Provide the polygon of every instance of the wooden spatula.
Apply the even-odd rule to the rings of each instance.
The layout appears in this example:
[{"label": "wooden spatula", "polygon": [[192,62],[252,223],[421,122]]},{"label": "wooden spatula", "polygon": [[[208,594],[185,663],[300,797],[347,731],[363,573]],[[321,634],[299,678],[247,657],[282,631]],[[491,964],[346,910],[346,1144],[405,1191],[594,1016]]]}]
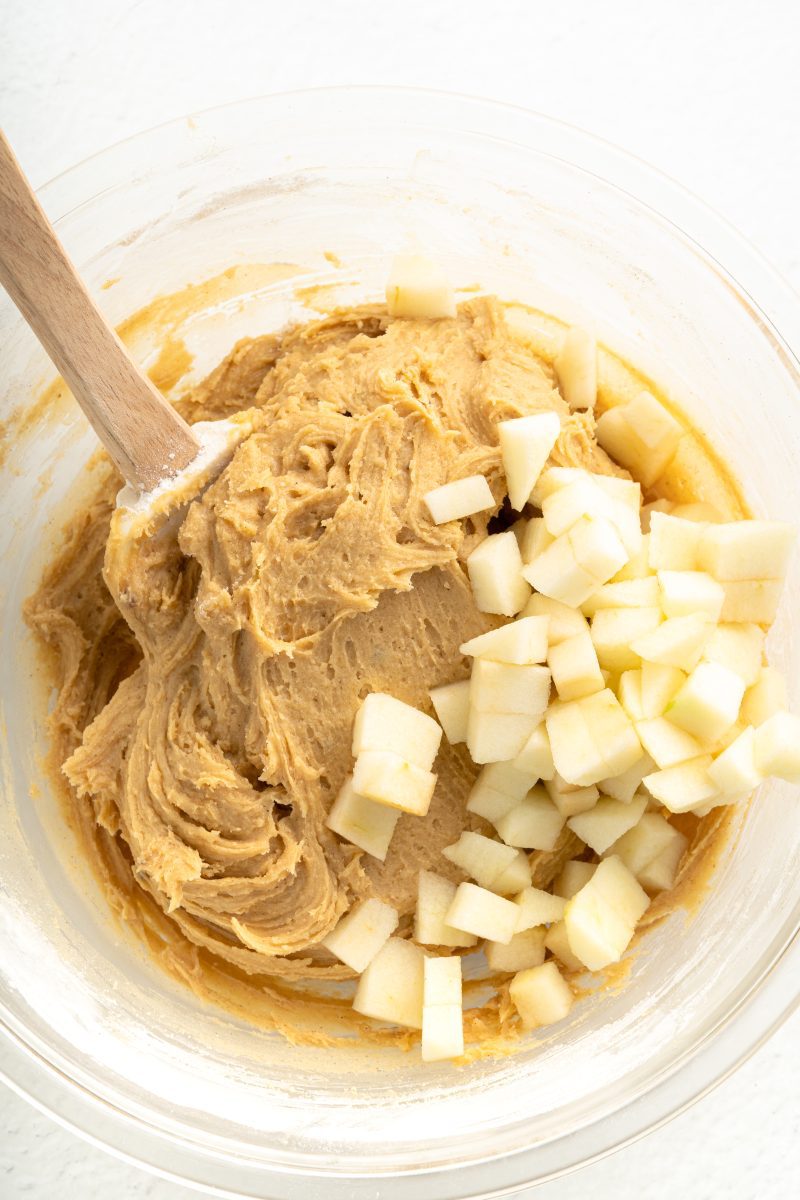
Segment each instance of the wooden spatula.
[{"label": "wooden spatula", "polygon": [[0,132],[0,280],[66,382],[127,483],[146,493],[193,462],[200,447],[190,427],[169,405],[131,359],[123,344],[98,310],[36,198],[4,135]]}]

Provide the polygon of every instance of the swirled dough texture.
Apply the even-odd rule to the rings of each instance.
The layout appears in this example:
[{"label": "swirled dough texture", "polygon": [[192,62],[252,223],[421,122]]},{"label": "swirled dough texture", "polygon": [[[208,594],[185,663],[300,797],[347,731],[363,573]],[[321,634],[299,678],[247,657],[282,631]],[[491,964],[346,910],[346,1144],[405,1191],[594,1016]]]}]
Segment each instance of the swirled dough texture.
[{"label": "swirled dough texture", "polygon": [[[555,387],[552,369],[509,329],[500,302],[482,297],[460,305],[457,318],[437,321],[391,320],[379,309],[363,308],[238,345],[223,364],[179,405],[190,421],[230,416],[246,409],[250,432],[218,478],[197,499],[152,523],[134,540],[113,511],[111,476],[80,519],[29,608],[30,619],[56,649],[61,668],[55,744],[84,826],[94,838],[123,915],[145,922],[152,947],[200,989],[203,971],[243,983],[249,978],[275,1001],[267,1018],[288,1031],[293,988],[352,975],[318,944],[357,899],[375,895],[398,907],[408,929],[421,868],[461,878],[440,850],[482,822],[464,811],[475,770],[464,747],[443,745],[435,766],[439,781],[428,817],[402,816],[384,864],[367,856],[326,829],[325,817],[351,765],[351,728],[359,703],[369,691],[385,691],[430,712],[429,688],[469,675],[458,645],[497,622],[475,609],[464,560],[485,533],[490,513],[436,527],[421,499],[430,488],[465,475],[485,474],[500,508],[505,490],[495,429],[500,420],[546,410],[558,412],[564,425],[550,461],[615,473],[617,469],[593,441],[593,417],[569,412]],[[542,887],[580,844],[568,833],[552,855],[534,855],[535,879]],[[493,1016],[474,1012],[476,1037],[502,1026],[503,1004],[496,1000]]]}]

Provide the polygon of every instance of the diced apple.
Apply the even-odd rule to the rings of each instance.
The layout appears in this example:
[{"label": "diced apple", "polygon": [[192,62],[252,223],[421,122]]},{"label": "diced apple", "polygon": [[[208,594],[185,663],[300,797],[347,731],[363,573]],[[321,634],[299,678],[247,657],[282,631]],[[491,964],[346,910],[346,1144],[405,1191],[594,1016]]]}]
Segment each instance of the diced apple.
[{"label": "diced apple", "polygon": [[589,626],[585,617],[574,608],[543,594],[536,593],[530,597],[523,611],[523,616],[534,615],[547,616],[549,621],[548,630],[548,641],[551,646],[582,632],[588,632]]},{"label": "diced apple", "polygon": [[657,578],[651,576],[608,583],[600,587],[582,606],[582,611],[589,619],[602,609],[643,609],[660,607],[660,592]]},{"label": "diced apple", "polygon": [[649,562],[652,571],[665,570],[692,571],[699,569],[699,549],[705,526],[696,522],[682,519],[663,512],[652,512],[650,522]]},{"label": "diced apple", "polygon": [[677,667],[644,661],[641,670],[641,698],[642,718],[648,720],[661,716],[676,693],[686,680],[686,674]]},{"label": "diced apple", "polygon": [[741,623],[772,624],[777,615],[783,588],[782,580],[745,580],[724,583],[725,595],[721,616],[722,622]]},{"label": "diced apple", "polygon": [[473,831],[464,831],[457,842],[442,849],[443,856],[459,867],[482,887],[491,890],[495,881],[516,859],[515,850],[509,846]]},{"label": "diced apple", "polygon": [[631,940],[635,929],[621,917],[615,908],[593,889],[593,879],[568,902],[564,920],[569,946],[576,957],[586,968],[593,971],[600,970],[621,959]]},{"label": "diced apple", "polygon": [[496,828],[502,839],[509,846],[518,848],[550,851],[554,848],[564,824],[564,819],[550,800],[543,788],[537,786],[505,816],[498,822]]},{"label": "diced apple", "polygon": [[417,816],[425,816],[429,808],[436,782],[434,774],[406,761],[398,755],[388,751],[364,750],[356,759],[353,775],[353,788],[359,794],[377,802]]},{"label": "diced apple", "polygon": [[620,677],[618,687],[618,697],[623,708],[630,719],[635,722],[643,719],[644,711],[642,692],[642,669],[625,671]]},{"label": "diced apple", "polygon": [[603,689],[604,682],[594,645],[589,632],[583,632],[560,642],[549,649],[547,660],[558,695],[563,700],[573,700]]},{"label": "diced apple", "polygon": [[634,928],[649,906],[649,898],[638,883],[633,875],[618,856],[608,855],[597,867],[589,886],[619,913],[628,924]]},{"label": "diced apple", "polygon": [[533,504],[540,508],[545,500],[555,492],[580,481],[585,482],[591,478],[590,472],[584,468],[570,467],[554,467],[546,468],[541,474],[533,491],[531,499]]},{"label": "diced apple", "polygon": [[635,826],[610,847],[610,854],[619,858],[631,873],[639,879],[641,874],[650,863],[678,839],[685,848],[686,840],[660,813],[646,812]]},{"label": "diced apple", "polygon": [[[621,556],[618,544],[608,538],[607,530],[603,529],[604,544],[608,549],[609,564],[615,557],[619,561],[615,571],[609,574],[605,569],[601,572],[587,566],[587,570],[603,583],[623,567],[628,558],[640,551],[642,539],[638,501],[633,508],[628,497],[622,498],[606,487],[608,483],[625,483],[608,477],[588,474],[565,487],[554,491],[542,501],[542,515],[548,532],[556,538],[572,532],[580,523],[596,519],[606,521],[612,525],[626,552]],[[587,556],[588,551],[581,555],[581,560]]]},{"label": "diced apple", "polygon": [[668,617],[678,617],[696,614],[704,614],[712,623],[719,620],[725,598],[724,588],[709,574],[698,571],[659,570],[657,575],[663,612]]},{"label": "diced apple", "polygon": [[718,663],[737,673],[743,680],[746,687],[752,686],[757,680],[761,672],[765,638],[764,631],[757,624],[720,624],[714,631],[704,650],[704,659]]},{"label": "diced apple", "polygon": [[649,544],[650,540],[649,533],[644,531],[638,551],[630,557],[628,562],[613,578],[612,583],[645,579],[650,576],[649,555]]},{"label": "diced apple", "polygon": [[610,498],[626,507],[636,516],[637,523],[640,519],[640,513],[642,501],[642,492],[640,483],[636,480],[626,479],[620,476],[600,473],[590,473],[591,478],[596,486]]},{"label": "diced apple", "polygon": [[462,966],[460,957],[456,956],[425,957],[423,968],[423,1007],[431,1007],[457,1005],[460,1009],[462,1002]]},{"label": "diced apple", "polygon": [[601,584],[611,579],[627,562],[629,555],[614,525],[604,516],[587,516],[581,518],[570,530],[568,535],[574,556],[579,567],[586,571]]},{"label": "diced apple", "polygon": [[758,769],[765,775],[772,775],[791,783],[800,783],[800,717],[784,711],[779,711],[772,715],[755,732],[755,762]]},{"label": "diced apple", "polygon": [[522,666],[479,658],[474,661],[470,684],[470,706],[479,712],[520,714],[535,718],[537,724],[542,718],[547,707],[550,693],[551,673],[546,667],[535,665]]},{"label": "diced apple", "polygon": [[448,1005],[427,1006],[423,1007],[422,1024],[421,1057],[424,1062],[433,1062],[458,1058],[464,1053],[463,1014],[462,1005]]},{"label": "diced apple", "polygon": [[518,972],[510,984],[509,995],[519,1014],[524,1028],[531,1029],[559,1022],[568,1016],[575,999],[569,984],[563,978],[554,962],[549,962]]},{"label": "diced apple", "polygon": [[641,512],[641,518],[642,528],[645,533],[649,533],[651,519],[653,512],[672,514],[677,506],[672,501],[661,498],[643,505]]},{"label": "diced apple", "polygon": [[477,764],[512,760],[519,754],[539,722],[536,718],[522,714],[504,713],[489,713],[469,708],[467,745],[473,761]]},{"label": "diced apple", "polygon": [[401,815],[399,811],[355,793],[351,775],[345,781],[326,819],[326,824],[331,830],[374,857],[384,861],[396,826]]},{"label": "diced apple", "polygon": [[635,639],[631,648],[637,655],[646,661],[690,671],[697,665],[714,627],[702,614],[666,619],[658,628]]},{"label": "diced apple", "polygon": [[334,929],[323,941],[323,945],[344,963],[359,973],[363,972],[388,940],[397,927],[399,917],[396,909],[376,899],[368,899],[356,906],[342,918]]},{"label": "diced apple", "polygon": [[414,941],[424,945],[434,945],[469,948],[475,945],[477,940],[474,936],[454,928],[446,923],[445,916],[455,896],[457,886],[446,878],[429,871],[421,870],[418,879],[418,893],[414,924]]},{"label": "diced apple", "polygon": [[545,937],[545,948],[551,952],[568,971],[575,972],[583,972],[585,968],[583,963],[574,953],[571,948],[565,922],[563,920],[550,927]]},{"label": "diced apple", "polygon": [[740,719],[747,724],[759,726],[778,711],[787,707],[788,699],[785,679],[779,670],[768,666],[762,668],[756,682],[746,691],[740,711]]},{"label": "diced apple", "polygon": [[453,901],[446,915],[447,924],[487,940],[508,944],[515,933],[518,910],[514,903],[472,883],[460,883]]},{"label": "diced apple", "polygon": [[699,561],[702,568],[721,581],[780,580],[784,578],[796,536],[796,528],[791,524],[775,521],[744,520],[729,523],[708,525],[704,530],[699,549]]},{"label": "diced apple", "polygon": [[583,699],[579,703],[593,739],[601,755],[605,769],[598,779],[577,782],[596,782],[600,779],[622,774],[635,764],[641,756],[642,750],[635,728],[612,691],[607,688],[601,692]]},{"label": "diced apple", "polygon": [[503,944],[489,941],[485,945],[485,954],[490,970],[497,972],[516,972],[539,965],[544,961],[545,953],[544,942],[547,930],[543,925],[514,934],[510,942]]},{"label": "diced apple", "polygon": [[562,897],[566,900],[571,898],[588,883],[596,869],[596,864],[584,862],[579,860],[570,860],[565,863],[563,868],[553,885],[554,894]]},{"label": "diced apple", "polygon": [[590,810],[598,801],[600,793],[597,786],[579,787],[569,784],[556,773],[553,779],[544,783],[545,789],[552,802],[565,820],[570,817]]},{"label": "diced apple", "polygon": [[430,771],[439,748],[442,734],[441,727],[433,718],[388,694],[371,692],[362,702],[354,722],[352,746],[353,757],[357,757],[364,751],[388,751],[425,771]]},{"label": "diced apple", "polygon": [[622,836],[636,825],[644,813],[647,805],[647,799],[643,797],[626,802],[619,801],[602,795],[596,805],[588,812],[572,817],[567,823],[569,828],[597,854],[602,854]]},{"label": "diced apple", "polygon": [[549,739],[544,721],[542,721],[534,730],[523,748],[513,761],[512,765],[515,770],[545,781],[552,779],[555,771]]},{"label": "diced apple", "polygon": [[528,665],[542,663],[547,659],[549,618],[542,616],[529,616],[517,619],[462,644],[459,648],[461,654],[513,665]]},{"label": "diced apple", "polygon": [[631,648],[631,643],[640,637],[658,628],[662,621],[661,610],[656,607],[641,608],[603,608],[594,615],[591,624],[591,637],[600,665],[609,671],[620,672],[637,668],[640,663],[639,657]]},{"label": "diced apple", "polygon": [[557,538],[531,563],[523,568],[523,578],[538,591],[569,606],[578,608],[597,588],[599,581],[577,564],[568,533]]},{"label": "diced apple", "polygon": [[450,745],[466,742],[469,708],[470,680],[463,680],[432,689],[429,694],[439,722]]},{"label": "diced apple", "polygon": [[520,542],[520,548],[523,564],[528,565],[552,543],[554,538],[547,530],[543,518],[535,517],[527,521]]},{"label": "diced apple", "polygon": [[494,882],[490,890],[500,895],[511,896],[523,891],[531,885],[531,866],[527,855],[522,849],[518,849],[516,857]]},{"label": "diced apple", "polygon": [[653,395],[645,391],[624,405],[618,405],[601,415],[597,422],[596,435],[599,443],[613,459],[631,471],[645,487],[651,486],[661,475],[674,457],[683,432],[682,427]]},{"label": "diced apple", "polygon": [[[513,762],[497,762],[485,765],[480,772],[473,786],[468,799],[467,810],[482,816],[486,815],[482,810],[482,798],[485,793],[501,794],[507,796],[512,804],[522,799],[537,781],[538,777],[535,772],[518,769]],[[485,819],[493,820],[492,816]]]},{"label": "diced apple", "polygon": [[497,506],[486,478],[481,475],[473,475],[440,486],[426,493],[422,498],[433,521],[437,525],[461,519]]},{"label": "diced apple", "polygon": [[552,704],[546,713],[545,720],[556,772],[570,784],[580,787],[588,787],[609,774],[600,750],[595,742],[582,710],[582,701]]},{"label": "diced apple", "polygon": [[554,360],[554,366],[562,396],[572,410],[593,409],[596,403],[597,389],[597,348],[595,338],[588,330],[573,326],[567,330],[560,349]]},{"label": "diced apple", "polygon": [[681,813],[690,811],[718,797],[720,791],[707,772],[713,760],[708,754],[653,773],[643,779],[643,783],[653,797],[673,813]]},{"label": "diced apple", "polygon": [[717,742],[737,719],[745,688],[744,682],[739,675],[718,663],[702,661],[694,670],[669,704],[665,714],[672,723],[706,743]]},{"label": "diced apple", "polygon": [[[494,825],[518,803],[518,798],[513,797],[488,786],[476,784],[471,793],[466,809]],[[506,765],[499,762],[491,765]]]},{"label": "diced apple", "polygon": [[755,742],[756,732],[752,727],[748,727],[716,758],[708,770],[709,776],[722,794],[735,795],[751,791],[763,781],[764,776],[756,765],[755,754]]},{"label": "diced apple", "polygon": [[641,785],[644,776],[650,773],[657,767],[649,754],[643,753],[637,762],[624,773],[600,781],[598,788],[606,795],[625,804],[629,804],[634,798]]},{"label": "diced apple", "polygon": [[514,899],[519,908],[517,927],[517,933],[538,926],[548,925],[563,918],[565,901],[562,897],[552,895],[546,891],[530,886],[525,889]]},{"label": "diced apple", "polygon": [[640,871],[638,878],[641,885],[651,896],[674,887],[679,867],[688,846],[688,839],[677,831],[673,830],[675,836],[672,842],[655,858]]},{"label": "diced apple", "polygon": [[433,319],[456,316],[456,308],[452,290],[446,276],[439,266],[423,255],[403,253],[396,255],[392,263],[386,285],[386,300],[390,316],[424,319]]},{"label": "diced apple", "polygon": [[662,770],[701,756],[703,752],[702,744],[689,733],[673,724],[666,717],[656,717],[636,723],[636,731],[642,745],[657,767]]},{"label": "diced apple", "polygon": [[353,1003],[354,1010],[367,1017],[421,1030],[422,1020],[424,977],[424,954],[420,947],[411,942],[391,936],[360,977]]},{"label": "diced apple", "polygon": [[497,426],[510,503],[516,511],[521,511],[529,499],[534,486],[558,438],[560,431],[560,420],[556,413],[546,412],[500,422]]},{"label": "diced apple", "polygon": [[530,588],[522,575],[522,560],[517,540],[511,530],[487,536],[467,558],[467,568],[477,607],[482,611],[510,617],[516,615],[524,606],[530,595]]}]

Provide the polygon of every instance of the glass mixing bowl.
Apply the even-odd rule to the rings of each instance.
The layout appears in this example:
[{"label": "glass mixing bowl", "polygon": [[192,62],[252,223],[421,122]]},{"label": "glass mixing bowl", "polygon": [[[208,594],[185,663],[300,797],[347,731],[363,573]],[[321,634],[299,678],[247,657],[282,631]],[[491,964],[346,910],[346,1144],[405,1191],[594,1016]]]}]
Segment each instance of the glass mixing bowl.
[{"label": "glass mixing bowl", "polygon": [[[697,1099],[753,1050],[797,1002],[800,955],[800,824],[792,788],[776,782],[762,787],[718,865],[713,888],[692,921],[679,912],[645,938],[624,989],[580,1002],[568,1023],[529,1037],[519,1054],[460,1067],[422,1064],[398,1051],[299,1049],[203,1004],[158,971],[110,914],[48,787],[40,762],[46,740],[31,640],[20,615],[95,440],[74,405],[61,403],[14,421],[2,481],[0,664],[3,739],[0,832],[4,1070],[12,1086],[88,1138],[163,1174],[236,1196],[422,1199],[498,1195],[563,1172],[623,1144]],[[800,508],[799,305],[790,291],[733,231],[672,183],[618,151],[542,116],[477,100],[414,91],[345,89],[271,96],[178,121],[123,143],[67,172],[42,190],[43,202],[109,318],[118,322],[157,296],[240,264],[297,263],[309,285],[331,282],[360,297],[380,297],[389,256],[400,246],[431,248],[457,283],[479,285],[569,319],[592,316],[602,341],[659,381],[727,459],[756,514],[792,519]],[[295,276],[253,270],[231,275],[229,290],[174,319],[203,374],[239,336],[283,323],[293,314]],[[14,309],[4,299],[0,308],[0,370],[3,418],[26,403],[53,372]],[[797,555],[770,654],[797,688],[800,643],[791,605],[800,592]]]}]

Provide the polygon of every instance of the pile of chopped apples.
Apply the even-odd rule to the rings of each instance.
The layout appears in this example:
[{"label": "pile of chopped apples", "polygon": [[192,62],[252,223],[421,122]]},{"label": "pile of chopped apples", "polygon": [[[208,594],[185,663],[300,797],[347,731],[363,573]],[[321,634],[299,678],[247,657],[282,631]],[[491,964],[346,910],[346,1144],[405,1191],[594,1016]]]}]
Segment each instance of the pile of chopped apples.
[{"label": "pile of chopped apples", "polygon": [[[706,815],[713,807],[739,802],[769,775],[800,783],[800,718],[786,711],[786,689],[779,672],[764,664],[764,628],[774,619],[794,537],[792,526],[770,521],[723,522],[709,505],[642,504],[641,486],[629,479],[546,465],[561,431],[558,415],[546,412],[499,423],[498,435],[510,504],[517,512],[540,512],[482,540],[466,563],[478,609],[507,620],[459,648],[473,661],[470,680],[446,683],[429,695],[438,721],[389,695],[371,694],[363,702],[353,730],[354,767],[327,819],[331,830],[383,861],[401,812],[425,817],[437,782],[432,770],[443,731],[450,743],[464,743],[480,770],[466,806],[493,834],[467,831],[442,853],[467,877],[460,884],[421,870],[412,941],[394,936],[400,914],[379,900],[366,900],[346,915],[323,943],[360,976],[353,1007],[365,1016],[422,1031],[422,1056],[427,1062],[463,1054],[461,955],[481,944],[491,971],[512,975],[508,991],[525,1029],[550,1024],[569,1014],[574,994],[562,972],[599,971],[622,958],[653,896],[673,886],[688,841],[670,822],[670,814]],[[650,487],[676,454],[682,427],[652,395],[647,393],[597,419],[597,439],[613,458]],[[570,330],[554,363],[561,390],[572,409],[595,407],[597,347],[585,331]],[[452,298],[437,271],[415,269],[416,258],[395,267],[390,298],[401,315],[452,316]],[[476,476],[445,483],[424,498],[437,525],[497,507],[486,479]],[[533,886],[529,851],[552,851],[566,826],[597,861],[568,861],[549,892]]]}]

